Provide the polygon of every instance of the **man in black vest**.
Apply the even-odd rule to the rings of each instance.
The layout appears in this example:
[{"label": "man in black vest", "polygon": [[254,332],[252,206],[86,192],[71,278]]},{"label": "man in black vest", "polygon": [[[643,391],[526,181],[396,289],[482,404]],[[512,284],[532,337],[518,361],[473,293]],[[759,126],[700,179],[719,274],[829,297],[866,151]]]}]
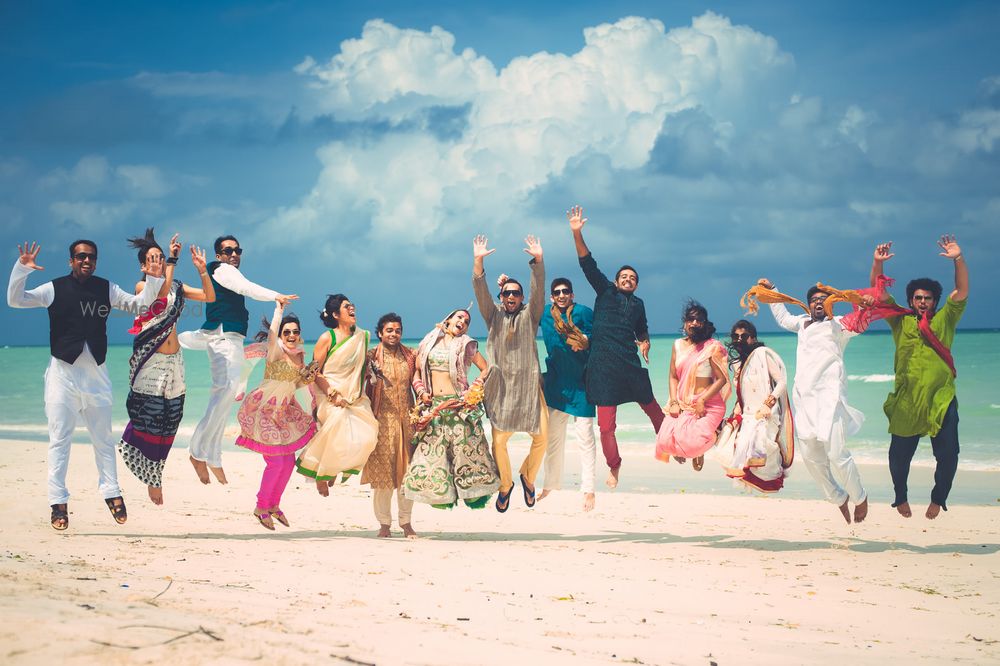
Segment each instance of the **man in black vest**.
[{"label": "man in black vest", "polygon": [[196,427],[189,446],[190,460],[202,483],[209,484],[209,468],[220,483],[228,483],[220,459],[225,427],[232,405],[245,382],[243,375],[244,362],[243,343],[248,330],[249,314],[245,302],[246,297],[261,301],[276,301],[285,305],[298,296],[279,293],[256,284],[246,279],[239,270],[243,250],[234,236],[226,235],[215,239],[214,246],[216,260],[206,265],[216,293],[215,302],[206,304],[206,320],[200,330],[181,333],[178,340],[183,348],[207,350],[212,378],[212,386],[206,413]]},{"label": "man in black vest", "polygon": [[10,306],[16,308],[45,307],[49,314],[51,359],[45,375],[44,399],[49,432],[48,471],[48,494],[51,507],[51,526],[59,531],[68,528],[68,500],[70,496],[66,483],[72,435],[78,416],[82,416],[91,437],[99,474],[99,489],[116,521],[121,525],[127,521],[126,509],[117,480],[115,449],[117,439],[111,433],[112,387],[105,363],[107,348],[107,318],[112,307],[138,313],[148,308],[156,298],[163,278],[147,277],[148,286],[139,296],[125,292],[118,285],[93,275],[97,262],[97,246],[92,240],[77,240],[69,246],[71,273],[29,290],[24,289],[27,278],[34,270],[44,270],[35,263],[41,246],[34,243],[18,247],[19,259],[14,265],[9,282],[7,299]]}]

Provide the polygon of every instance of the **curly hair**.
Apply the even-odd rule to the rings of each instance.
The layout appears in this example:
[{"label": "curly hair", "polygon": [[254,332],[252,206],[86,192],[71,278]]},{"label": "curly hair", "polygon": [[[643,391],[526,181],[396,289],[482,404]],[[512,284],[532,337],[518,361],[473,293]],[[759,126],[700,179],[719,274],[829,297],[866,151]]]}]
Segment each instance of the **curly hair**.
[{"label": "curly hair", "polygon": [[691,341],[695,343],[699,343],[707,340],[713,337],[716,331],[714,324],[708,318],[708,313],[706,308],[698,302],[692,299],[688,299],[684,304],[682,311],[681,323],[682,321],[681,331],[684,332],[683,326],[685,322],[690,314],[697,314],[704,320],[704,324],[689,336]]}]

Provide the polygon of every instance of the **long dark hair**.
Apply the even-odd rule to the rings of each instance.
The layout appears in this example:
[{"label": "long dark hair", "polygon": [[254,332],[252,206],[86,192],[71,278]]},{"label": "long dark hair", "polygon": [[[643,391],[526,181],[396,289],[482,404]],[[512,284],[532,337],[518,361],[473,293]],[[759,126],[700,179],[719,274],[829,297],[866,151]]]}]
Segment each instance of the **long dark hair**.
[{"label": "long dark hair", "polygon": [[[138,250],[137,255],[140,266],[144,265],[148,255],[148,252],[152,249],[158,249],[163,253],[162,247],[155,241],[154,228],[150,227],[145,230],[144,236],[127,238],[127,242],[130,247]],[[147,275],[143,274],[141,279],[144,281]]]},{"label": "long dark hair", "polygon": [[[257,332],[254,338],[255,342],[264,342],[270,337],[270,322],[266,317],[262,317],[261,324],[261,330]],[[278,336],[280,337],[281,332],[286,324],[290,323],[294,323],[300,327],[300,340],[301,338],[301,324],[299,319],[294,313],[288,313],[283,316],[279,324],[278,331]]]},{"label": "long dark hair", "polygon": [[127,239],[129,246],[138,250],[137,254],[139,263],[144,264],[146,260],[149,250],[156,248],[163,252],[162,247],[155,241],[154,228],[150,227],[145,230],[144,236],[140,237],[132,237]]},{"label": "long dark hair", "polygon": [[[757,330],[754,324],[742,318],[733,324],[730,331],[730,341],[726,343],[728,358],[728,365],[732,369],[746,361],[752,351],[765,345],[757,339]],[[744,329],[748,335],[756,341],[752,344],[740,344],[731,338],[737,329]]]},{"label": "long dark hair", "polygon": [[323,310],[320,314],[320,319],[327,328],[332,329],[337,328],[338,322],[337,316],[344,302],[350,301],[346,295],[338,293],[339,294],[328,295]]},{"label": "long dark hair", "polygon": [[690,336],[690,340],[696,344],[703,342],[713,337],[716,331],[714,324],[708,318],[707,309],[700,303],[692,299],[688,299],[684,304],[682,309],[681,326],[681,331],[684,332],[684,324],[689,314],[694,313],[699,314],[705,323]]}]

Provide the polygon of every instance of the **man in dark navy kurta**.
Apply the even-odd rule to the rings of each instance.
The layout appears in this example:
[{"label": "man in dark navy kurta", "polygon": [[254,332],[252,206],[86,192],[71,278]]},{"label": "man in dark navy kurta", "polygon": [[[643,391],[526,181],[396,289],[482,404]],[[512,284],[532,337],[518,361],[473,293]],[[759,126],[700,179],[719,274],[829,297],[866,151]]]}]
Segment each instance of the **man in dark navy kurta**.
[{"label": "man in dark navy kurta", "polygon": [[630,265],[620,268],[613,283],[599,269],[582,236],[582,230],[586,220],[581,207],[576,206],[567,213],[581,267],[596,294],[589,360],[585,376],[587,399],[596,406],[602,447],[610,472],[606,485],[612,488],[617,486],[621,461],[615,432],[618,405],[636,401],[649,418],[655,433],[665,417],[654,397],[647,370],[641,365],[639,350],[648,364],[649,342],[648,328],[643,301],[635,295],[638,283],[637,273]]}]

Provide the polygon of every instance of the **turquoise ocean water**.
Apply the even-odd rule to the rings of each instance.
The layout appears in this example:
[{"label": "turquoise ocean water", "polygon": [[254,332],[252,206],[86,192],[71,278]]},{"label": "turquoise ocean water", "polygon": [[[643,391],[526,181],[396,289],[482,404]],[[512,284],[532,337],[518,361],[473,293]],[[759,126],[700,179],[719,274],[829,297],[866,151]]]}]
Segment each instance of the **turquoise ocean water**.
[{"label": "turquoise ocean water", "polygon": [[[961,465],[967,469],[1000,470],[1000,330],[959,331],[953,348],[958,370],[957,386],[960,411]],[[888,438],[882,404],[893,384],[893,343],[890,335],[883,331],[871,331],[852,340],[847,349],[846,361],[849,377],[849,402],[865,413],[866,421],[861,431],[848,444],[859,462],[885,464]],[[0,438],[47,440],[43,400],[43,374],[49,359],[49,347],[7,347],[0,350]],[[205,352],[185,352],[187,395],[184,420],[178,435],[178,445],[185,446],[206,405],[210,382]],[[624,453],[652,455],[653,437],[648,421],[636,405],[627,405],[619,410],[619,438]],[[114,346],[109,350],[108,363],[115,390],[114,422],[117,430],[123,429],[127,419],[125,404],[130,346]],[[667,372],[673,335],[653,336],[650,370],[656,397],[662,404],[667,398]],[[780,354],[787,364],[790,378],[794,375],[796,338],[793,334],[763,334],[761,339]],[[915,465],[933,465],[929,442],[924,440],[915,458]],[[263,371],[261,362],[250,377],[250,387],[260,381]],[[78,429],[75,440],[89,442],[84,429]],[[540,358],[544,359],[544,347],[539,339]],[[235,425],[235,407],[230,422]],[[226,448],[236,449],[230,441]]]}]

